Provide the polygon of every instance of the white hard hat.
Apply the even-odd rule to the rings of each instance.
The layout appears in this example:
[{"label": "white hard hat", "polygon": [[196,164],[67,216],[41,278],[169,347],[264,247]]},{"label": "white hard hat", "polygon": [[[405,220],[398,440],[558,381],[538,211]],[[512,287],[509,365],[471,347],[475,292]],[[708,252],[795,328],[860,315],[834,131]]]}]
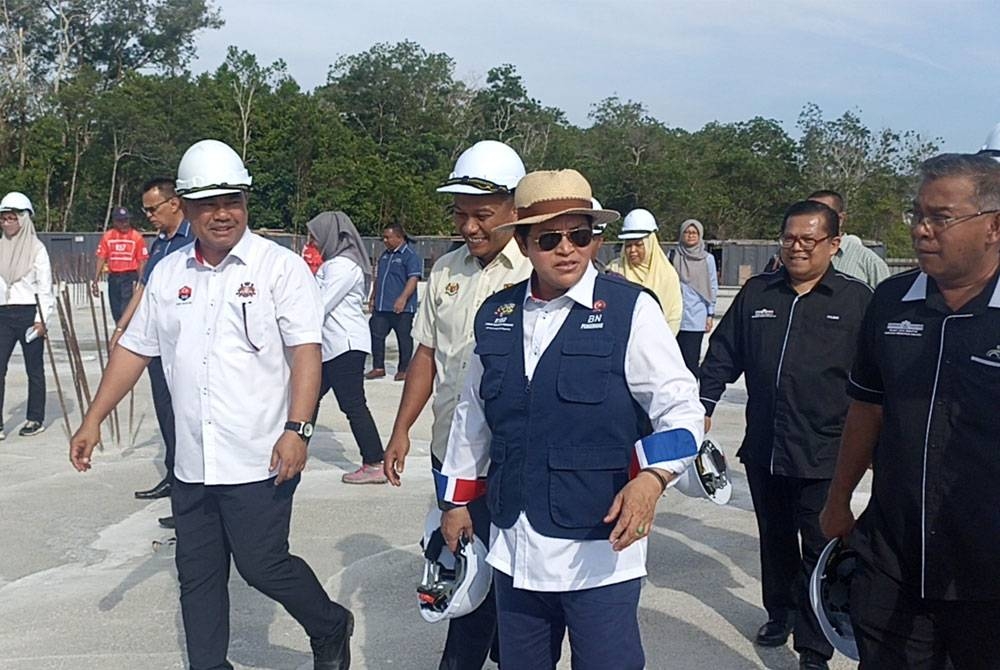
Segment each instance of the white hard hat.
[{"label": "white hard hat", "polygon": [[657,231],[657,223],[652,213],[645,209],[638,208],[629,212],[624,219],[621,231],[618,237],[618,241],[624,241],[641,239]]},{"label": "white hard hat", "polygon": [[182,157],[178,169],[176,186],[177,194],[186,199],[200,199],[249,190],[252,180],[241,158],[228,144],[215,140],[207,139],[197,142],[189,147]]},{"label": "white hard hat", "polygon": [[440,531],[441,511],[432,507],[425,520],[425,529],[422,543],[424,550],[424,567],[423,578],[417,588],[419,609],[423,619],[430,623],[465,616],[480,606],[488,594],[492,583],[492,572],[486,561],[487,549],[483,542],[475,535],[471,541],[462,539],[455,554],[449,550]]},{"label": "white hard hat", "polygon": [[726,505],[732,497],[732,484],[728,474],[728,466],[723,452],[714,442],[705,438],[692,465],[676,478],[675,488],[680,492],[689,497],[700,498],[706,497],[720,505]]},{"label": "white hard hat", "polygon": [[979,153],[990,155],[1000,161],[1000,123],[998,123],[991,131],[987,137],[984,144]]},{"label": "white hard hat", "polygon": [[822,631],[829,642],[835,649],[854,661],[860,660],[859,653],[850,616],[850,584],[857,565],[858,557],[856,552],[845,545],[841,539],[837,538],[829,542],[821,554],[810,579],[809,588],[810,603]]},{"label": "white hard hat", "polygon": [[512,193],[526,172],[522,160],[512,148],[501,142],[493,140],[484,140],[477,143],[463,152],[456,161],[454,169],[447,180],[437,188],[437,192],[456,194],[483,195],[493,193]]},{"label": "white hard hat", "polygon": [[[593,227],[593,234],[598,235],[602,235],[607,227],[609,223],[597,223],[595,220]],[[594,197],[591,198],[592,204],[592,209],[597,210],[602,210],[604,209],[602,205],[599,200]]]},{"label": "white hard hat", "polygon": [[8,192],[0,201],[0,212],[7,211],[27,211],[32,216],[34,216],[33,206],[27,196],[19,192]]}]

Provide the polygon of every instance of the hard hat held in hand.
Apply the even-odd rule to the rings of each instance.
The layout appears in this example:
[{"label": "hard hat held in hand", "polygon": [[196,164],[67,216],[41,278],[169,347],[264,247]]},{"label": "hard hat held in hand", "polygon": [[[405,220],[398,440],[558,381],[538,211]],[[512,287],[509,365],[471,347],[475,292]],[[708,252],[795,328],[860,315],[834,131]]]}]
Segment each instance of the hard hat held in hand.
[{"label": "hard hat held in hand", "polygon": [[176,186],[177,194],[186,199],[201,199],[250,190],[252,180],[240,156],[228,145],[217,140],[207,139],[195,143],[185,152],[178,167]]},{"label": "hard hat held in hand", "polygon": [[658,225],[652,213],[645,209],[638,208],[630,211],[624,219],[621,231],[618,237],[618,241],[625,241],[642,239],[657,231]]},{"label": "hard hat held in hand", "polygon": [[420,613],[425,622],[433,623],[467,615],[480,606],[487,596],[492,583],[492,571],[486,562],[487,548],[478,537],[461,541],[455,554],[449,550],[440,530],[441,511],[432,507],[426,518],[422,545],[424,549],[424,568],[422,580],[417,588]]},{"label": "hard hat held in hand", "polygon": [[460,155],[450,176],[437,188],[437,192],[444,193],[474,195],[484,195],[494,193],[512,193],[526,172],[522,160],[512,148],[502,142],[491,140],[485,140],[476,143]]},{"label": "hard hat held in hand", "polygon": [[728,466],[723,452],[716,444],[708,439],[704,439],[694,462],[680,475],[676,479],[675,489],[688,497],[701,498],[706,497],[720,505],[726,505],[732,497],[732,483],[728,475]]},{"label": "hard hat held in hand", "polygon": [[0,201],[0,212],[9,211],[27,211],[29,215],[34,216],[33,206],[27,196],[19,192],[8,192]]},{"label": "hard hat held in hand", "polygon": [[810,579],[809,590],[810,601],[820,627],[826,638],[835,649],[854,661],[860,660],[859,653],[850,617],[850,585],[857,565],[858,557],[856,552],[845,545],[841,539],[837,538],[829,542],[821,554]]}]

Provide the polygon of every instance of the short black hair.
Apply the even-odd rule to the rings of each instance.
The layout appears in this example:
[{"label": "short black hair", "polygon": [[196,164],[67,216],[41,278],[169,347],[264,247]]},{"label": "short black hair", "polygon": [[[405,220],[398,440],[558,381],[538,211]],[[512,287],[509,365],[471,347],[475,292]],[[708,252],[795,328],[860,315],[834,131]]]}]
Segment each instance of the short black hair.
[{"label": "short black hair", "polygon": [[803,200],[792,204],[785,212],[780,231],[783,235],[788,220],[793,216],[808,215],[821,215],[825,224],[825,231],[828,236],[833,237],[839,235],[839,217],[836,211],[821,202],[813,200]]},{"label": "short black hair", "polygon": [[843,213],[845,209],[845,199],[839,192],[828,189],[822,189],[812,192],[807,198],[807,200],[815,200],[820,198],[824,198],[833,200],[835,204],[833,208],[838,214]]},{"label": "short black hair", "polygon": [[397,222],[387,224],[382,227],[382,232],[391,231],[404,240],[408,239],[406,232],[402,224]]},{"label": "short black hair", "polygon": [[148,180],[142,185],[141,192],[143,194],[153,189],[157,190],[166,198],[171,198],[176,196],[175,180],[167,177],[159,176]]}]

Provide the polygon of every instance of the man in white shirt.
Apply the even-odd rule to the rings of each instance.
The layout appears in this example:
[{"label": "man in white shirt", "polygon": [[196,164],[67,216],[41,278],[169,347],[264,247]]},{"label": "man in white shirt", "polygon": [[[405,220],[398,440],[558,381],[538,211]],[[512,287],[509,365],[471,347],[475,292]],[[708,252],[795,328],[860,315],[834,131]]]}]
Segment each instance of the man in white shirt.
[{"label": "man in white shirt", "polygon": [[551,669],[557,664],[565,631],[569,629],[575,669],[638,670],[646,666],[636,619],[641,582],[645,572],[646,539],[654,519],[656,502],[668,485],[692,463],[702,437],[704,413],[698,399],[697,387],[655,300],[637,285],[596,271],[591,262],[594,225],[618,219],[618,212],[592,209],[590,184],[575,170],[533,172],[522,178],[515,196],[518,213],[516,240],[535,268],[530,279],[489,297],[474,317],[476,344],[456,411],[442,468],[447,502],[458,505],[443,514],[442,533],[451,548],[480,528],[464,506],[467,491],[485,492],[493,524],[488,562],[493,566],[502,666],[520,670]]},{"label": "man in white shirt", "polygon": [[[402,398],[384,460],[384,471],[391,484],[398,486],[410,444],[408,433],[434,390],[431,460],[439,502],[442,498],[440,464],[445,456],[448,433],[473,343],[472,330],[473,317],[480,304],[490,295],[527,277],[531,266],[520,252],[509,228],[497,231],[498,226],[516,220],[513,192],[524,172],[523,162],[511,148],[497,141],[481,141],[461,154],[449,179],[436,190],[453,196],[452,208],[455,227],[467,244],[439,258],[432,268],[414,323],[413,336],[418,346],[408,368]],[[479,670],[494,644],[496,620],[492,592],[474,612],[449,622],[449,634],[438,670]],[[488,545],[489,516],[483,501],[471,505],[471,513],[481,520],[481,540]]]},{"label": "man in white shirt", "polygon": [[88,471],[103,419],[136,382],[150,359],[160,355],[172,396],[177,430],[172,508],[177,534],[176,556],[189,664],[192,670],[232,669],[226,658],[229,638],[228,580],[231,556],[246,582],[277,601],[303,626],[311,638],[316,670],[339,670],[350,667],[349,639],[354,626],[352,613],[330,600],[306,562],[289,553],[288,537],[292,498],[305,462],[320,379],[321,306],[315,281],[300,257],[248,231],[247,193],[251,179],[238,155],[222,142],[203,140],[187,150],[178,169],[177,190],[198,240],[163,259],[145,289],[139,308],[114,350],[94,401],[70,446],[70,458],[77,471]]}]

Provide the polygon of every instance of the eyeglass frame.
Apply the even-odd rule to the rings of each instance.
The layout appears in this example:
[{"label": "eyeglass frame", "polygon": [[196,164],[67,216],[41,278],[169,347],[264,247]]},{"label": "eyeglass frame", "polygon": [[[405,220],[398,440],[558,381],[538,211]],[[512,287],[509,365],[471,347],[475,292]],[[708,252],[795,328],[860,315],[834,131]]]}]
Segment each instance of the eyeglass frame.
[{"label": "eyeglass frame", "polygon": [[795,245],[797,241],[803,250],[809,252],[813,251],[820,242],[837,237],[837,235],[827,235],[820,238],[806,238],[794,236],[790,238],[785,236],[779,237],[777,241],[780,248],[787,249],[792,249]]},{"label": "eyeglass frame", "polygon": [[940,232],[960,223],[988,214],[995,214],[1000,213],[1000,209],[984,210],[970,214],[953,217],[940,218],[936,223],[931,216],[921,215],[918,219],[914,209],[904,211],[903,221],[908,229],[913,230],[921,226],[926,225],[928,229]]},{"label": "eyeglass frame", "polygon": [[174,195],[176,196],[171,196],[155,204],[148,207],[142,205],[141,209],[146,216],[154,214],[160,207],[178,196]]},{"label": "eyeglass frame", "polygon": [[[592,226],[580,227],[569,230],[552,230],[543,232],[533,239],[535,243],[541,251],[548,252],[557,248],[562,242],[563,238],[568,238],[575,248],[584,248],[590,245],[595,237]],[[541,243],[541,239],[548,236],[557,236],[559,239],[552,246],[547,248]],[[576,233],[584,233],[589,236],[588,241],[584,244],[579,244],[571,236]]]}]

